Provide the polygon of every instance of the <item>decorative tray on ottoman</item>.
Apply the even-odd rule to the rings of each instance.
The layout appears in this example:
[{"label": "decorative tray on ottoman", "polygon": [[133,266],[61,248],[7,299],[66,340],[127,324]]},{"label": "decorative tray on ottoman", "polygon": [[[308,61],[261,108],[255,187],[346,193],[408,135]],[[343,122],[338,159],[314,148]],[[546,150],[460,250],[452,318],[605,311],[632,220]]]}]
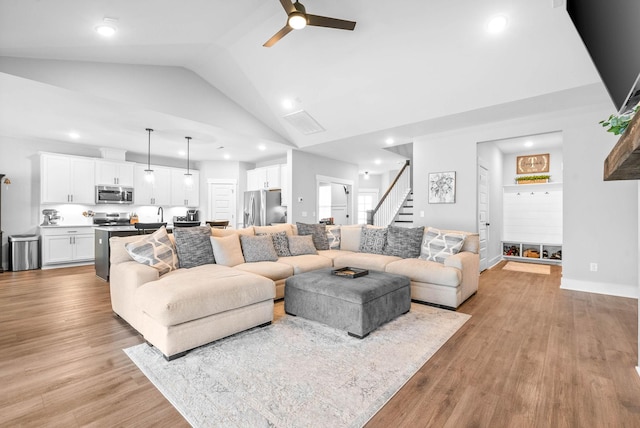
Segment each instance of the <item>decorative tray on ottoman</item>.
[{"label": "decorative tray on ottoman", "polygon": [[333,275],[350,278],[355,278],[367,275],[369,271],[365,269],[356,268],[352,267],[343,267],[345,268],[335,269],[331,271]]}]

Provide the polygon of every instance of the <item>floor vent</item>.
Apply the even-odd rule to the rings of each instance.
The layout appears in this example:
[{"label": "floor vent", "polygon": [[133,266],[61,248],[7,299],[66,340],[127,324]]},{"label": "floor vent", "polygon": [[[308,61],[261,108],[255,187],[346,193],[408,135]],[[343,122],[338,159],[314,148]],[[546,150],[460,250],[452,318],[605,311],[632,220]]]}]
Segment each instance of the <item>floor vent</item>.
[{"label": "floor vent", "polygon": [[311,116],[304,110],[299,110],[301,111],[294,112],[284,116],[283,118],[288,122],[297,130],[304,135],[308,135],[325,131],[325,129]]}]

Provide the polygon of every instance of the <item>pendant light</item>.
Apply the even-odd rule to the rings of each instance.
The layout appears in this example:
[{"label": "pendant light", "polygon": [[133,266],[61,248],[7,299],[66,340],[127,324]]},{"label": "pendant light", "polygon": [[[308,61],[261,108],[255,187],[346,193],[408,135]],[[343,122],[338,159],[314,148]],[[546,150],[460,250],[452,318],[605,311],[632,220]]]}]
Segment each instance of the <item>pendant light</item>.
[{"label": "pendant light", "polygon": [[183,174],[185,175],[185,184],[188,188],[189,187],[193,184],[192,174],[190,172],[190,143],[191,137],[184,137],[187,141],[187,173]]},{"label": "pendant light", "polygon": [[153,171],[150,167],[150,139],[151,134],[154,130],[150,128],[145,128],[148,133],[148,166],[146,170],[144,170],[145,174],[145,180],[149,182],[151,182],[154,180],[154,176]]}]

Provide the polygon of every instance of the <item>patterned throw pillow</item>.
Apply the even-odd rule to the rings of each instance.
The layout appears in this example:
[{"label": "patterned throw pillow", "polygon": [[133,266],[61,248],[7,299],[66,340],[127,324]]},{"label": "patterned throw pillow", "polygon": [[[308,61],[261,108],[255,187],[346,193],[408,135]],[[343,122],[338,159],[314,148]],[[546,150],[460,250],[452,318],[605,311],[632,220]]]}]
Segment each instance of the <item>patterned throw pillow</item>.
[{"label": "patterned throw pillow", "polygon": [[274,233],[257,233],[256,236],[261,236],[266,235],[271,236],[273,243],[274,249],[275,247],[276,252],[279,257],[287,257],[291,256],[287,236],[289,235],[284,231]]},{"label": "patterned throw pillow", "polygon": [[329,246],[329,249],[334,250],[339,250],[341,241],[341,230],[340,226],[327,226],[326,228],[327,238]]},{"label": "patterned throw pillow", "polygon": [[377,254],[383,254],[387,236],[387,228],[381,228],[363,227],[361,233],[360,245],[359,250],[361,252]]},{"label": "patterned throw pillow", "polygon": [[297,230],[299,235],[311,235],[313,240],[314,245],[317,250],[329,250],[329,243],[327,239],[326,232],[326,228],[324,224],[308,224],[296,222]]},{"label": "patterned throw pillow", "polygon": [[197,227],[176,227],[173,229],[180,268],[190,268],[206,264],[211,264],[215,263],[213,252],[210,239],[211,235],[211,228],[208,226],[201,226]]},{"label": "patterned throw pillow", "polygon": [[258,236],[245,236],[241,235],[240,238],[242,250],[244,256],[245,262],[273,261],[277,261],[278,257],[271,236],[266,235]]},{"label": "patterned throw pillow", "polygon": [[446,258],[459,252],[464,244],[465,239],[465,235],[456,233],[446,233],[434,228],[429,227],[425,233],[420,255],[420,259],[423,259],[443,263]]},{"label": "patterned throw pillow", "polygon": [[167,233],[165,227],[162,227],[154,233],[146,236],[138,241],[127,243],[124,248],[134,260],[138,262],[152,267],[158,270],[161,276],[179,267],[177,252]]},{"label": "patterned throw pillow", "polygon": [[287,237],[291,254],[293,256],[309,254],[317,254],[316,248],[314,245],[313,240],[311,235],[297,235],[295,236],[289,236]]},{"label": "patterned throw pillow", "polygon": [[389,226],[387,234],[387,239],[384,254],[394,256],[405,258],[418,258],[421,253],[421,245],[424,234],[424,227],[412,228],[406,228],[393,226]]}]

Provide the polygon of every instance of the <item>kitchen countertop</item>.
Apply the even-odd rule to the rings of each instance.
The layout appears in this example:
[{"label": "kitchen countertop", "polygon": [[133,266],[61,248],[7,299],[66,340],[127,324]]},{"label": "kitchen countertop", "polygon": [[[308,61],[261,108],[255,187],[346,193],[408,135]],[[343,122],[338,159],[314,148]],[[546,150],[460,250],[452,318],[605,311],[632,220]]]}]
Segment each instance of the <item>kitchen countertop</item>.
[{"label": "kitchen countertop", "polygon": [[[106,226],[96,226],[95,228],[96,230],[111,231],[133,231],[138,230],[133,226],[135,225],[108,225]],[[171,230],[173,229],[173,225],[168,224],[166,227],[167,230]]]},{"label": "kitchen countertop", "polygon": [[74,228],[85,227],[95,227],[95,225],[93,224],[58,224],[52,225],[54,224],[50,225],[40,225],[37,227],[44,228],[55,228],[70,227]]}]

